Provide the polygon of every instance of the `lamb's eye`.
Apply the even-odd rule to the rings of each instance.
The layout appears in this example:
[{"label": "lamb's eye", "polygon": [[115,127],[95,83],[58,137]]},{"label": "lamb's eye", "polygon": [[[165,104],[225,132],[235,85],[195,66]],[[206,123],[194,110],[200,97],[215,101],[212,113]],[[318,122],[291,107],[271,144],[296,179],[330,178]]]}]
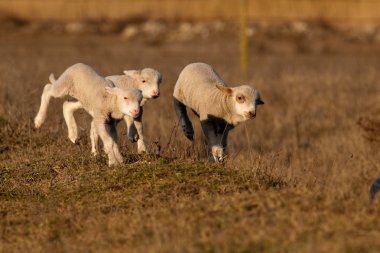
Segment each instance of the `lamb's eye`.
[{"label": "lamb's eye", "polygon": [[236,98],[237,102],[240,103],[244,103],[245,101],[245,97],[241,95],[238,95]]},{"label": "lamb's eye", "polygon": [[142,83],[146,83],[146,80],[142,80]]},{"label": "lamb's eye", "polygon": [[124,97],[124,100],[128,100],[128,97]]}]

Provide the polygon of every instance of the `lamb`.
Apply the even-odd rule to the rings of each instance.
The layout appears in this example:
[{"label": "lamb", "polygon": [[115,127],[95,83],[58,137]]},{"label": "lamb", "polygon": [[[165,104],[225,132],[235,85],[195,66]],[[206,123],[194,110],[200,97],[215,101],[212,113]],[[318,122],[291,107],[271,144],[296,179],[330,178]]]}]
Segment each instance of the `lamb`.
[{"label": "lamb", "polygon": [[39,128],[45,120],[50,98],[54,97],[58,98],[67,95],[71,96],[77,100],[74,105],[83,107],[93,118],[92,124],[97,133],[100,137],[104,144],[104,148],[109,160],[108,162],[109,166],[122,163],[123,159],[120,153],[117,142],[117,133],[115,125],[115,120],[121,120],[130,121],[130,118],[137,118],[140,113],[140,104],[142,100],[142,92],[134,88],[122,88],[114,87],[112,81],[105,79],[89,66],[81,63],[69,67],[56,81],[51,75],[50,80],[54,82],[45,85],[42,95],[40,108],[34,120],[35,127]]},{"label": "lamb", "polygon": [[181,72],[174,88],[173,101],[175,111],[183,131],[185,135],[189,140],[193,140],[194,132],[192,124],[187,114],[187,107],[191,109],[200,119],[202,129],[211,148],[211,152],[210,161],[223,162],[225,157],[224,153],[227,147],[227,139],[229,131],[242,122],[256,117],[257,106],[265,103],[261,99],[258,91],[250,86],[244,85],[232,88],[228,87],[216,72],[210,65],[203,63],[193,63],[186,66]]},{"label": "lamb", "polygon": [[[159,86],[162,81],[162,76],[160,72],[151,68],[145,68],[141,70],[128,70],[124,71],[124,75],[115,75],[106,77],[106,79],[112,81],[113,84],[121,88],[135,88],[142,91],[143,99],[141,103],[140,114],[136,119],[131,118],[127,121],[128,137],[131,141],[136,142],[137,140],[138,153],[146,152],[146,146],[144,142],[142,119],[142,114],[143,112],[142,107],[146,102],[148,100],[152,98],[154,99],[158,98],[160,94],[160,90]],[[77,141],[78,135],[77,127],[73,113],[77,110],[83,108],[80,102],[74,101],[67,101],[64,105],[63,110],[66,123],[68,127],[68,135],[70,140],[74,143]],[[98,144],[98,135],[95,130],[94,124],[91,124],[91,129],[90,133],[92,149],[92,154],[97,156]],[[115,124],[119,123],[115,120]]]}]

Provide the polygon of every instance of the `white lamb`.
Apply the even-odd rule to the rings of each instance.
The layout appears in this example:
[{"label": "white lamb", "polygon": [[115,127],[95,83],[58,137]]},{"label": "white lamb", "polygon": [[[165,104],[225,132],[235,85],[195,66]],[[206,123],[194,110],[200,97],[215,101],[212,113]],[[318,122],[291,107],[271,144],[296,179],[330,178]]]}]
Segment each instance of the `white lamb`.
[{"label": "white lamb", "polygon": [[[111,80],[116,87],[123,88],[135,88],[142,91],[143,99],[141,103],[140,114],[137,118],[126,120],[128,132],[128,138],[135,143],[137,140],[138,153],[146,152],[146,147],[144,140],[142,118],[143,111],[142,108],[146,101],[152,98],[154,99],[159,97],[160,93],[160,84],[162,81],[162,74],[156,70],[149,68],[145,68],[141,70],[128,70],[124,71],[124,75],[115,75],[106,77],[107,80]],[[83,107],[80,101],[68,101],[64,103],[63,110],[65,120],[68,127],[68,135],[70,140],[74,143],[77,141],[78,135],[77,125],[75,121],[74,114],[75,111]],[[99,138],[93,123],[92,122],[90,136],[91,138],[92,152],[96,156],[98,148],[98,138]],[[115,120],[114,124],[116,125],[120,121]]]},{"label": "white lamb", "polygon": [[225,159],[224,152],[227,146],[227,139],[229,131],[238,124],[247,120],[255,118],[258,105],[264,104],[260,97],[259,92],[253,88],[245,85],[232,88],[228,87],[211,66],[204,63],[194,63],[186,66],[180,74],[174,89],[173,99],[175,111],[178,117],[184,133],[188,139],[193,140],[194,131],[191,122],[188,117],[186,107],[189,107],[200,118],[202,129],[211,148],[211,160],[221,162]]},{"label": "white lamb", "polygon": [[117,134],[114,121],[109,119],[123,119],[129,122],[131,117],[134,118],[138,117],[140,113],[140,104],[142,100],[142,94],[140,90],[132,88],[123,88],[113,87],[112,81],[106,79],[101,76],[91,67],[81,63],[79,63],[70,67],[55,81],[50,84],[45,85],[42,95],[40,109],[34,120],[36,128],[39,128],[45,120],[49,102],[51,97],[62,97],[66,95],[72,96],[79,101],[81,105],[93,118],[93,125],[103,142],[105,151],[108,156],[110,166],[115,164],[122,163],[123,159],[119,151],[117,143]]}]

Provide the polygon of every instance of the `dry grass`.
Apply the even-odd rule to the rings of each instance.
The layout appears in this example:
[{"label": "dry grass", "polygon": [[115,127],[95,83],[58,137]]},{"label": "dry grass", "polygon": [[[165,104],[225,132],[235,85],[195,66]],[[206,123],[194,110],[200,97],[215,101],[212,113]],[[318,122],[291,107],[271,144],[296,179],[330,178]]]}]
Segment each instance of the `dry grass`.
[{"label": "dry grass", "polygon": [[[360,252],[377,252],[380,247],[379,199],[374,205],[368,205],[368,192],[371,181],[380,175],[379,143],[363,138],[368,134],[377,135],[376,130],[366,134],[357,123],[360,117],[366,118],[379,108],[380,80],[380,63],[376,49],[359,45],[339,45],[339,51],[316,54],[309,50],[302,54],[289,51],[290,43],[282,41],[256,41],[267,48],[264,53],[258,48],[251,49],[249,78],[242,77],[238,71],[237,42],[213,37],[206,41],[149,45],[139,42],[124,42],[115,37],[1,37],[0,45],[0,252]],[[105,157],[94,158],[90,157],[89,130],[89,117],[84,113],[77,114],[82,136],[79,145],[71,145],[67,137],[61,110],[62,100],[53,101],[45,125],[38,131],[32,130],[31,121],[38,108],[41,91],[50,72],[58,74],[74,62],[87,62],[105,75],[119,73],[124,69],[138,68],[149,66],[159,69],[164,75],[161,98],[148,104],[145,113],[145,128],[148,141],[153,150],[162,149],[159,156],[140,157],[135,155],[136,147],[126,142],[124,127],[120,128],[124,154],[128,161],[124,166],[108,169]],[[259,110],[257,119],[235,128],[230,135],[229,163],[224,167],[205,163],[205,148],[196,122],[197,138],[195,144],[189,143],[177,129],[175,115],[171,105],[171,95],[178,73],[188,62],[204,61],[213,65],[227,81],[234,84],[253,83],[261,90],[265,105]]]}]

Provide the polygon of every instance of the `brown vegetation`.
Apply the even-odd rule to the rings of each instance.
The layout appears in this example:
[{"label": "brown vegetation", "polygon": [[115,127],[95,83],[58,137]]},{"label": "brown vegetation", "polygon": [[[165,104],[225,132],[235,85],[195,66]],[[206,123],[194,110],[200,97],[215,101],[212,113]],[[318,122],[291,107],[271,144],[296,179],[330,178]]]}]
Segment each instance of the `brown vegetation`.
[{"label": "brown vegetation", "polygon": [[[380,175],[380,145],[378,141],[369,142],[357,121],[362,117],[370,119],[379,106],[380,82],[378,45],[343,43],[338,44],[333,40],[304,40],[302,50],[298,50],[292,40],[278,39],[268,36],[258,37],[251,43],[249,76],[241,76],[238,66],[238,44],[232,36],[210,37],[199,41],[156,43],[145,41],[125,41],[116,36],[38,36],[16,35],[0,39],[0,252],[308,252],[377,252],[380,248],[380,220],[379,197],[372,206],[368,202],[369,184]],[[81,131],[81,139],[78,145],[74,145],[68,140],[62,114],[62,100],[53,100],[45,123],[39,131],[32,129],[32,120],[38,108],[42,88],[52,71],[58,76],[68,66],[77,62],[87,62],[104,75],[120,73],[125,69],[152,67],[159,69],[164,74],[162,97],[147,104],[144,114],[146,139],[157,155],[142,157],[136,155],[136,147],[127,142],[124,127],[120,126],[122,149],[127,161],[124,166],[108,169],[105,156],[94,158],[90,156],[89,132],[89,117],[83,112],[76,114]],[[259,109],[256,119],[238,127],[230,133],[229,160],[225,167],[206,163],[206,149],[201,137],[199,124],[194,121],[197,134],[195,144],[188,142],[178,128],[171,99],[174,84],[179,73],[187,63],[201,61],[211,63],[226,81],[233,84],[251,83],[260,89],[265,105]]]}]

